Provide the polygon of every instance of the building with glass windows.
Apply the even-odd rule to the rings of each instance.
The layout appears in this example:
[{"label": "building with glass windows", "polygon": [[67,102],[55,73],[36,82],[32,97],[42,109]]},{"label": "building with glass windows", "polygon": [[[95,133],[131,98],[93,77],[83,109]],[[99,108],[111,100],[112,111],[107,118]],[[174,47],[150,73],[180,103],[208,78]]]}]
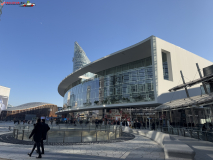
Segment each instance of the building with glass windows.
[{"label": "building with glass windows", "polygon": [[[124,119],[124,118],[128,119],[136,117],[138,119],[143,119],[142,115],[152,115],[152,109],[164,103],[174,100],[186,97],[186,93],[182,89],[174,94],[167,91],[174,86],[182,83],[180,71],[181,70],[185,78],[192,80],[199,77],[198,73],[196,76],[196,62],[202,68],[213,64],[213,63],[207,60],[181,48],[154,36],[152,36],[136,44],[106,56],[93,62],[90,62],[85,53],[77,43],[75,43],[73,66],[74,72],[69,75],[59,84],[58,89],[59,94],[64,97],[63,104],[63,110],[56,112],[57,114],[61,114],[67,117],[76,117],[91,118],[96,114],[96,118]],[[188,90],[191,96],[195,96],[200,94],[200,86],[196,85]]]},{"label": "building with glass windows", "polygon": [[24,104],[14,107],[9,108],[1,112],[0,119],[3,120],[32,120],[35,118],[40,118],[45,117],[46,119],[55,118],[58,116],[54,113],[58,111],[58,109],[57,105],[52,104],[48,103],[38,102],[30,102],[32,103],[28,103]]},{"label": "building with glass windows", "polygon": [[0,115],[2,111],[7,109],[9,98],[10,92],[10,88],[2,86],[0,86]]}]

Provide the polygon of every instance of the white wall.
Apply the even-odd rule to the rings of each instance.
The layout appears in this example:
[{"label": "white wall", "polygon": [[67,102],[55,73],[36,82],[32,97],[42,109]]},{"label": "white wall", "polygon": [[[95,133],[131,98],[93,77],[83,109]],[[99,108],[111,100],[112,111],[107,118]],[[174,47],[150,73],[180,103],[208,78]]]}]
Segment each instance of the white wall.
[{"label": "white wall", "polygon": [[3,105],[0,101],[0,114],[2,109],[3,110],[7,109],[8,102],[9,100],[10,88],[4,87],[5,86],[0,86],[0,100],[3,101]]},{"label": "white wall", "polygon": [[[157,79],[158,77],[157,84],[157,99],[158,103],[163,103],[167,102],[171,100],[184,98],[186,97],[185,90],[176,91],[175,93],[171,92],[170,94],[168,90],[180,84],[184,84],[181,78],[180,70],[182,70],[183,76],[185,76],[185,82],[187,82],[200,78],[198,73],[197,70],[196,63],[198,63],[201,70],[202,75],[203,75],[202,68],[204,68],[208,66],[213,65],[213,63],[201,57],[183,49],[170,43],[160,39],[161,38],[153,37],[157,39],[156,40],[157,72]],[[162,59],[162,50],[164,50],[170,53],[171,59],[172,72],[173,76],[172,81],[168,80],[164,80],[163,74]],[[189,88],[189,96],[193,96],[200,95],[201,93],[199,88],[201,84],[199,84]],[[199,46],[202,47],[206,47],[204,46]]]}]

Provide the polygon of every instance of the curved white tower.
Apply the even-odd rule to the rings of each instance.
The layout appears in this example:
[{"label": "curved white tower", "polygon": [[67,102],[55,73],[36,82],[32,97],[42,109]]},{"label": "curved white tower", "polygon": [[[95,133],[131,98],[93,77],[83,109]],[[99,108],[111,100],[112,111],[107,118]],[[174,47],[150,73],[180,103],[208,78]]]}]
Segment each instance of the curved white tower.
[{"label": "curved white tower", "polygon": [[86,65],[87,64],[91,62],[88,57],[87,57],[85,52],[84,51],[76,41],[75,43],[74,50],[73,65],[73,72],[74,72],[79,69]]}]

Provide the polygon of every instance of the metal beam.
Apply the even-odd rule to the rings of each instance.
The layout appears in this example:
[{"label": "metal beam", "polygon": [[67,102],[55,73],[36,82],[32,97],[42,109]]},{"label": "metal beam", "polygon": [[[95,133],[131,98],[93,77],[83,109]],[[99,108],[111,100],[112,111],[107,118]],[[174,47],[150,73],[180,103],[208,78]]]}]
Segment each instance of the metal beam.
[{"label": "metal beam", "polygon": [[[201,79],[202,77],[202,76],[198,63],[196,63],[196,64],[198,71],[198,72],[200,76]],[[202,82],[204,89],[206,94],[208,94],[208,92],[206,86],[204,82]]]},{"label": "metal beam", "polygon": [[[184,87],[186,92],[187,97],[190,98],[189,95],[187,88],[188,87]],[[185,83],[185,81],[183,76],[182,71],[180,71],[183,82],[184,85]]]}]

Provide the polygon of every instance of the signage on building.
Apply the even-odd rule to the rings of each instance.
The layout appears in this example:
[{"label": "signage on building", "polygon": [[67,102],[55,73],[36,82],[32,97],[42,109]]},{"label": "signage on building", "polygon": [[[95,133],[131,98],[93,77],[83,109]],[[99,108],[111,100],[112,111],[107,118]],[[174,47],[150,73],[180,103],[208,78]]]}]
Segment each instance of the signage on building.
[{"label": "signage on building", "polygon": [[136,115],[155,115],[155,113],[151,113],[149,112],[150,113],[145,113],[141,112],[143,113],[139,112],[134,112],[131,114]]}]

